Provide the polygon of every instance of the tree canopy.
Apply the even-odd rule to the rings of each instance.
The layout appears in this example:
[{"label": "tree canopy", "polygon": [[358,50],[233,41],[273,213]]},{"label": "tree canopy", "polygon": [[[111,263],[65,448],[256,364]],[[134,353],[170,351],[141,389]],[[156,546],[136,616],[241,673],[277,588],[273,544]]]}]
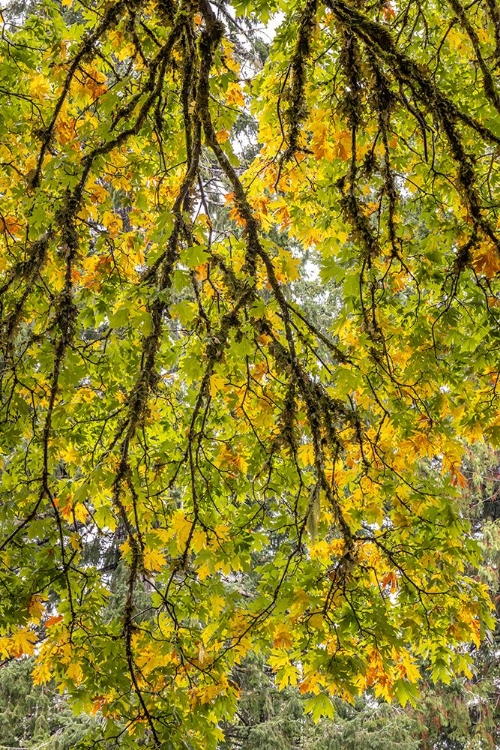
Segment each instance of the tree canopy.
[{"label": "tree canopy", "polygon": [[500,8],[495,0],[401,2],[166,0],[42,0],[24,17],[4,9],[0,47],[0,238],[1,360],[0,653],[3,659],[35,654],[35,684],[54,679],[81,710],[103,713],[106,737],[124,746],[214,747],[221,738],[220,722],[234,713],[238,690],[231,673],[250,651],[264,655],[281,687],[299,685],[314,718],[332,715],[331,694],[350,699],[370,687],[378,697],[415,701],[419,661],[427,663],[434,680],[470,672],[471,657],[462,645],[479,640],[492,623],[487,587],[472,574],[479,548],[456,501],[466,480],[460,468],[466,442],[500,443],[498,400],[500,273],[499,197],[500,96],[496,81],[500,55]]}]

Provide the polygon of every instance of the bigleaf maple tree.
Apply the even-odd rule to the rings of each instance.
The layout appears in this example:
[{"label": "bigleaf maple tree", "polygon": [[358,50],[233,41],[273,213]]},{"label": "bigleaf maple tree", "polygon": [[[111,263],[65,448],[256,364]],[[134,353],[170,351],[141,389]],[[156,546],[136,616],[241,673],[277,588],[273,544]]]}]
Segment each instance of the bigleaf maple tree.
[{"label": "bigleaf maple tree", "polygon": [[[347,698],[370,688],[386,699],[415,700],[418,659],[427,661],[435,680],[471,668],[463,643],[478,642],[491,621],[487,588],[468,574],[479,551],[458,508],[464,441],[500,441],[498,406],[500,269],[498,152],[500,144],[500,9],[495,0],[407,2],[196,0],[42,0],[23,21],[4,10],[0,43],[1,431],[0,652],[3,658],[36,655],[35,683],[54,679],[80,710],[102,713],[105,738],[124,746],[213,747],[221,737],[220,722],[234,712],[238,693],[230,672],[251,650],[265,655],[281,686],[300,684],[314,718],[332,714],[331,693]],[[339,300],[335,313],[313,320],[296,290],[310,272],[324,280],[323,304],[334,287]],[[262,69],[247,64],[248,19],[276,31]],[[112,573],[106,561],[112,548],[126,572],[126,589],[119,607],[110,607]],[[249,118],[258,126],[256,157],[244,159]]]}]

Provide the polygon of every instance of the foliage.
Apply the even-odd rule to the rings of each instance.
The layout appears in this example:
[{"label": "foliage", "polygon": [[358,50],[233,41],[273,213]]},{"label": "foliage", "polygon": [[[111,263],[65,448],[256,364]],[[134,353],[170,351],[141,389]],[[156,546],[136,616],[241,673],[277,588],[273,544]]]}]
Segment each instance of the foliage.
[{"label": "foliage", "polygon": [[434,685],[426,678],[421,685],[421,699],[414,713],[421,727],[420,732],[422,750],[480,750],[484,748],[495,750],[500,744],[500,706],[498,698],[500,685],[498,616],[500,601],[500,553],[499,494],[500,488],[499,453],[485,446],[477,445],[468,450],[462,470],[468,481],[463,491],[463,508],[472,519],[473,529],[481,544],[482,559],[476,575],[489,586],[497,611],[497,629],[479,648],[473,650],[473,675],[471,679],[455,677],[448,685]]},{"label": "foliage", "polygon": [[[44,0],[20,27],[6,15],[0,45],[1,279],[1,622],[0,653],[4,659],[36,654],[35,684],[53,680],[70,694],[76,709],[103,713],[105,739],[124,746],[215,747],[236,707],[238,686],[230,676],[251,650],[268,661],[280,689],[299,684],[314,719],[333,714],[332,694],[350,699],[369,689],[378,697],[416,702],[419,659],[428,663],[431,679],[448,681],[456,671],[470,676],[471,657],[463,645],[493,627],[487,586],[470,574],[480,551],[458,506],[464,439],[498,441],[498,166],[500,100],[492,70],[500,50],[500,15],[494,0],[465,7],[457,0],[363,6],[342,0],[199,2],[166,0],[58,3]],[[300,287],[300,255],[311,252],[319,261],[322,282],[334,284],[342,301],[338,314],[314,321],[293,290]],[[248,80],[234,37],[245,43],[245,14],[263,24],[280,12],[283,18],[262,70]],[[249,112],[258,120],[260,149],[251,163],[237,148],[236,135],[252,128]],[[127,569],[124,591],[109,604],[116,565]]]},{"label": "foliage", "polygon": [[358,698],[354,705],[334,699],[335,716],[322,718],[316,723],[304,712],[306,699],[297,688],[288,688],[278,692],[274,679],[259,659],[249,656],[235,674],[241,693],[236,722],[225,728],[225,742],[221,744],[221,750],[265,750],[270,747],[282,750],[313,747],[317,750],[417,750],[418,744],[417,735],[418,723],[416,719],[407,715],[401,707],[380,703],[373,698]]},{"label": "foliage", "polygon": [[[256,659],[247,660],[238,683],[242,692],[235,724],[226,731],[228,749],[235,750],[257,747],[255,736],[259,738],[263,747],[281,747],[280,740],[285,748],[312,747],[316,750],[373,750],[377,747],[398,750],[476,750],[493,749],[500,745],[500,705],[498,699],[500,677],[497,636],[486,640],[479,649],[471,649],[473,678],[453,677],[449,684],[432,684],[425,664],[421,665],[423,678],[419,685],[420,697],[415,708],[408,704],[403,710],[395,704],[383,704],[370,694],[357,699],[355,705],[336,700],[334,719],[324,718],[315,726],[303,713],[304,698],[297,689],[288,688],[281,693],[277,692],[274,680]],[[494,600],[498,603],[500,559],[500,527],[497,520],[500,484],[498,452],[478,444],[468,450],[461,469],[468,482],[463,489],[462,511],[472,518],[474,532],[481,541],[482,559],[476,574],[489,585]],[[291,725],[292,737],[275,737],[283,715]]]},{"label": "foliage", "polygon": [[[395,704],[383,704],[370,694],[357,699],[354,706],[335,698],[333,718],[322,718],[316,725],[304,711],[305,698],[296,687],[277,691],[275,678],[261,657],[250,654],[233,671],[232,677],[239,689],[238,710],[233,722],[223,726],[225,738],[219,750],[254,750],[272,748],[286,750],[297,747],[313,747],[317,750],[374,750],[379,747],[385,750],[440,749],[468,750],[495,747],[500,743],[498,692],[500,679],[496,643],[484,642],[480,649],[473,651],[473,679],[454,678],[449,685],[433,685],[425,676],[420,685],[420,696],[417,707],[400,708]],[[47,737],[52,750],[82,746],[84,737],[93,746],[92,736],[99,732],[99,719],[78,721],[67,707],[66,697],[57,693],[51,686],[34,686],[30,677],[32,658],[23,658],[0,670],[0,737],[12,747],[47,747]],[[464,491],[464,507],[475,519],[476,533],[480,534],[483,557],[478,573],[488,582],[494,596],[499,582],[500,527],[490,519],[498,514],[495,504],[500,484],[498,480],[498,453],[476,445],[462,468],[469,481]],[[113,573],[111,613],[126,594],[124,572],[119,565]],[[251,573],[245,585],[252,587]]]}]

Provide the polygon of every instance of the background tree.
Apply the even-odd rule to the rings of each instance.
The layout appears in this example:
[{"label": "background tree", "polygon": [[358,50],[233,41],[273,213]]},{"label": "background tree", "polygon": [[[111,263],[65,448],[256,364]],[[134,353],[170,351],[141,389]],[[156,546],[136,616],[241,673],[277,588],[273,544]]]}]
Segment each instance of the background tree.
[{"label": "background tree", "polygon": [[34,660],[27,658],[14,660],[0,669],[0,721],[1,745],[13,747],[45,747],[51,750],[71,750],[78,746],[79,741],[90,734],[95,723],[89,716],[75,717],[65,697],[60,695],[52,686],[33,686],[31,675]]}]

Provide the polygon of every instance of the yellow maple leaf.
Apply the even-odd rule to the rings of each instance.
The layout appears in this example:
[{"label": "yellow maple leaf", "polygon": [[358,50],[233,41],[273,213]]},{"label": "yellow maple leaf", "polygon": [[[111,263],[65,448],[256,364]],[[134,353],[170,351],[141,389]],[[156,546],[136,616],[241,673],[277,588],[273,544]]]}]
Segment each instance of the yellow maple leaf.
[{"label": "yellow maple leaf", "polygon": [[350,156],[351,148],[352,136],[350,131],[345,130],[337,133],[336,136],[336,142],[333,148],[333,152],[336,157],[346,161]]},{"label": "yellow maple leaf", "polygon": [[298,453],[298,457],[299,465],[303,467],[310,466],[314,464],[314,448],[312,443],[306,443],[299,446],[297,453]]},{"label": "yellow maple leaf", "polygon": [[295,593],[294,601],[290,609],[290,614],[294,616],[298,615],[305,611],[309,605],[310,601],[310,597],[308,593],[303,589],[297,589]]},{"label": "yellow maple leaf", "polygon": [[225,382],[226,384],[226,379],[222,376],[216,373],[214,373],[210,378],[210,394],[212,398],[216,398],[219,394],[224,392]]},{"label": "yellow maple leaf", "polygon": [[279,623],[276,628],[274,632],[274,637],[273,644],[274,648],[280,648],[280,647],[288,649],[292,646],[293,640],[292,635],[288,627],[285,623]]},{"label": "yellow maple leaf", "polygon": [[52,675],[50,665],[48,661],[42,661],[36,663],[32,673],[32,677],[34,685],[40,685],[50,681]]},{"label": "yellow maple leaf", "polygon": [[28,612],[32,617],[34,621],[38,621],[43,613],[44,611],[43,597],[39,595],[33,595],[30,599],[28,606]]},{"label": "yellow maple leaf", "polygon": [[307,674],[304,678],[299,684],[299,689],[302,694],[307,693],[311,693],[315,695],[319,694],[321,690],[323,684],[320,675],[316,672],[312,672]]},{"label": "yellow maple leaf", "polygon": [[289,685],[293,686],[297,684],[298,680],[298,670],[296,666],[292,664],[288,664],[288,665],[278,671],[276,681],[279,689],[283,689]]},{"label": "yellow maple leaf", "polygon": [[158,571],[165,567],[167,563],[165,556],[158,550],[154,549],[147,549],[144,553],[144,568],[149,571]]},{"label": "yellow maple leaf", "polygon": [[242,92],[240,85],[236,82],[231,82],[228,86],[226,92],[226,104],[241,107],[245,106],[245,99]]},{"label": "yellow maple leaf", "polygon": [[113,52],[119,62],[121,62],[128,58],[133,57],[135,53],[135,48],[133,43],[129,43],[121,46]]},{"label": "yellow maple leaf", "polygon": [[23,655],[32,655],[34,652],[34,648],[37,641],[38,640],[36,634],[31,630],[27,628],[20,628],[10,637],[11,651],[12,655],[17,658]]},{"label": "yellow maple leaf", "polygon": [[322,614],[320,613],[316,613],[309,618],[307,622],[308,622],[308,626],[315,629],[319,629],[323,627],[324,623],[324,618]]},{"label": "yellow maple leaf", "polygon": [[116,237],[123,227],[123,223],[122,218],[118,215],[109,211],[105,211],[102,218],[102,223],[108,231],[112,238]]},{"label": "yellow maple leaf", "polygon": [[279,254],[279,267],[276,271],[277,279],[283,283],[284,283],[296,280],[300,277],[299,267],[300,263],[299,259],[292,256],[290,252],[281,250]]},{"label": "yellow maple leaf", "polygon": [[61,450],[60,455],[63,460],[67,463],[74,463],[80,459],[80,452],[75,446],[70,444]]},{"label": "yellow maple leaf", "polygon": [[31,81],[29,86],[30,94],[36,99],[41,100],[47,97],[51,90],[50,84],[46,76],[40,73],[34,77]]},{"label": "yellow maple leaf", "polygon": [[234,44],[225,38],[222,42],[222,47],[224,55],[224,61],[227,68],[238,75],[240,68],[239,64],[234,58]]},{"label": "yellow maple leaf", "polygon": [[401,659],[400,669],[402,668],[404,672],[403,676],[409,681],[413,683],[417,683],[420,678],[420,672],[414,661],[413,657],[411,655],[408,651],[404,651],[400,653]]},{"label": "yellow maple leaf", "polygon": [[69,679],[77,685],[81,683],[83,679],[83,672],[80,663],[73,658],[70,663],[65,673],[68,679]]},{"label": "yellow maple leaf", "polygon": [[87,519],[88,515],[88,510],[84,503],[76,503],[73,508],[73,512],[76,520],[83,523]]}]

